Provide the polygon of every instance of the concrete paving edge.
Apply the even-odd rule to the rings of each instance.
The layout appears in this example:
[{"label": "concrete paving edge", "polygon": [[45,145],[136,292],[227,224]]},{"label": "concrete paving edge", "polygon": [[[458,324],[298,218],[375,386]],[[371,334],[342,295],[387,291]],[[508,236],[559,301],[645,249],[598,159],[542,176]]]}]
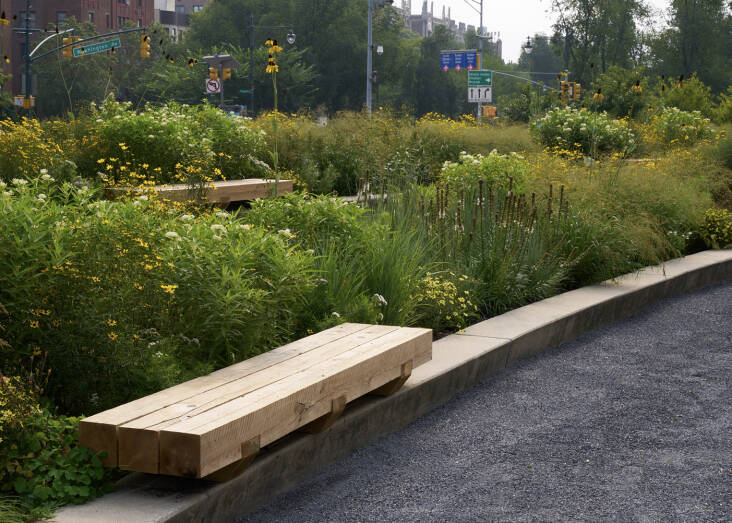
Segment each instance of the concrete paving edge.
[{"label": "concrete paving edge", "polygon": [[121,481],[117,491],[84,505],[62,508],[53,521],[62,522],[146,522],[235,521],[251,510],[293,487],[310,475],[384,435],[402,428],[427,412],[441,405],[458,393],[517,360],[576,338],[583,333],[631,316],[650,304],[668,297],[732,279],[732,249],[702,252],[652,267],[600,284],[577,289],[509,312],[471,326],[461,333],[448,336],[434,343],[432,361],[417,368],[403,388],[392,396],[384,398],[365,397],[350,403],[343,416],[328,430],[318,435],[293,434],[267,447],[244,473],[227,483],[217,484],[203,481],[133,473]]}]

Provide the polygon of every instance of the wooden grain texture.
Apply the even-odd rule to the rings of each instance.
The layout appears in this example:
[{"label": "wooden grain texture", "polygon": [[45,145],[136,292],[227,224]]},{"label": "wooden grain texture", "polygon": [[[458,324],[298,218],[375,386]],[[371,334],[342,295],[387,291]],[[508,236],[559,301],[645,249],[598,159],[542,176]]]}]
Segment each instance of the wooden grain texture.
[{"label": "wooden grain texture", "polygon": [[117,437],[118,427],[134,420],[171,405],[179,404],[189,398],[288,360],[336,340],[368,328],[367,324],[344,323],[338,326],[304,338],[239,363],[139,399],[81,420],[79,427],[81,445],[96,451],[104,451],[108,455],[103,461],[106,466],[118,466],[119,462]]},{"label": "wooden grain texture", "polygon": [[402,376],[404,364],[411,361],[414,367],[431,360],[432,332],[428,329],[402,328],[397,330],[293,375],[161,430],[159,434],[160,450],[160,473],[200,478],[241,459],[241,443],[259,436],[262,447],[328,413],[332,407],[332,400],[343,394],[348,402]]},{"label": "wooden grain texture", "polygon": [[[188,184],[159,185],[145,189],[146,191],[154,189],[160,198],[183,202],[199,198],[199,194],[205,194],[205,201],[212,203],[222,203],[252,200],[259,198],[267,198],[273,196],[274,180],[256,179],[243,179],[239,180],[218,181],[207,184],[207,188],[200,190],[192,190]],[[114,199],[132,193],[141,192],[135,187],[115,187],[105,189],[105,196],[109,199]],[[277,188],[278,196],[293,192],[293,180],[280,180]]]},{"label": "wooden grain texture", "polygon": [[213,388],[209,388],[180,402],[174,403],[119,426],[117,434],[118,440],[119,467],[126,470],[153,473],[158,473],[158,434],[160,430],[197,415],[263,387],[268,386],[296,373],[307,369],[399,329],[392,326],[374,325],[329,342],[306,352],[302,352],[296,357],[284,360],[255,372],[249,373],[229,382]]}]

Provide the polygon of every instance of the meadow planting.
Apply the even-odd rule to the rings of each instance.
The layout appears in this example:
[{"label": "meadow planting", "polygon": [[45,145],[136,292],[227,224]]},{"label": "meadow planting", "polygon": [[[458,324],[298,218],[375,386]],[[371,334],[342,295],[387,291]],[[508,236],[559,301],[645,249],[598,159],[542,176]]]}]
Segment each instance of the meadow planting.
[{"label": "meadow planting", "polygon": [[[26,119],[0,121],[0,490],[11,496],[1,509],[42,516],[63,503],[79,502],[105,492],[115,475],[74,442],[77,419],[247,358],[344,321],[431,327],[438,336],[531,302],[704,248],[722,248],[731,242],[732,175],[729,136],[699,113],[669,108],[643,112],[634,120],[583,109],[553,108],[527,125],[430,115],[415,119],[383,111],[375,114],[345,113],[323,122],[304,114],[271,114],[252,120],[229,116],[210,106],[167,105],[135,111],[130,105],[108,101],[76,118],[42,122]],[[295,179],[297,192],[229,209],[193,202],[169,202],[157,196],[151,186],[182,182],[194,188],[221,180],[277,177]],[[103,197],[110,187],[141,187],[147,191],[110,202]],[[29,426],[44,438],[22,438]],[[346,195],[359,195],[359,202],[346,203]],[[277,162],[272,161],[274,140],[278,143]]]}]

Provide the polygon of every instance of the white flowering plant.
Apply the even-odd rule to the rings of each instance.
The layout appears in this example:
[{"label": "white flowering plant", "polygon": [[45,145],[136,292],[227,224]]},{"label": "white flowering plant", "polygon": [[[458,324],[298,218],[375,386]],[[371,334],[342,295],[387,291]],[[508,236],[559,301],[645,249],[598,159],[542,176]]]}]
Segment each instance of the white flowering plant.
[{"label": "white flowering plant", "polygon": [[683,111],[675,107],[664,107],[652,116],[648,127],[650,140],[665,146],[677,146],[692,145],[700,141],[712,138],[714,133],[710,126],[710,119],[703,116],[700,111]]},{"label": "white flowering plant", "polygon": [[605,113],[598,113],[569,107],[551,109],[542,117],[531,122],[530,130],[535,139],[547,148],[574,153],[578,151],[585,155],[595,156],[599,154],[613,152],[630,153],[636,148],[636,137],[625,120],[617,120],[610,117]]},{"label": "white flowering plant", "polygon": [[495,149],[487,155],[471,154],[461,152],[457,162],[446,161],[443,166],[440,175],[441,180],[455,187],[474,187],[480,179],[488,185],[493,185],[497,187],[508,187],[512,182],[514,191],[521,191],[529,172],[529,165],[524,157],[514,152],[507,154],[499,154]]}]

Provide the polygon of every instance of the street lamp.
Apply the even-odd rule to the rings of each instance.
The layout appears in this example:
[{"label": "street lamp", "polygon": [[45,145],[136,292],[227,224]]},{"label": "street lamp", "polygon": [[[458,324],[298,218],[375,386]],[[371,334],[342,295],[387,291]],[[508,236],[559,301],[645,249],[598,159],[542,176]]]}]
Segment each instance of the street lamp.
[{"label": "street lamp", "polygon": [[295,44],[296,36],[291,28],[286,37],[286,41],[291,45]]},{"label": "street lamp", "polygon": [[527,40],[523,46],[523,49],[526,54],[531,54],[533,48],[530,37],[527,37]]},{"label": "street lamp", "polygon": [[[374,8],[378,8],[393,4],[393,0],[368,0],[368,23],[367,66],[366,93],[366,104],[368,113],[371,114],[372,108],[372,87],[373,83],[372,52],[374,47],[372,40],[372,21],[373,17],[372,13]],[[381,52],[377,51],[378,55],[383,53],[383,46],[378,46],[381,48]]]}]

